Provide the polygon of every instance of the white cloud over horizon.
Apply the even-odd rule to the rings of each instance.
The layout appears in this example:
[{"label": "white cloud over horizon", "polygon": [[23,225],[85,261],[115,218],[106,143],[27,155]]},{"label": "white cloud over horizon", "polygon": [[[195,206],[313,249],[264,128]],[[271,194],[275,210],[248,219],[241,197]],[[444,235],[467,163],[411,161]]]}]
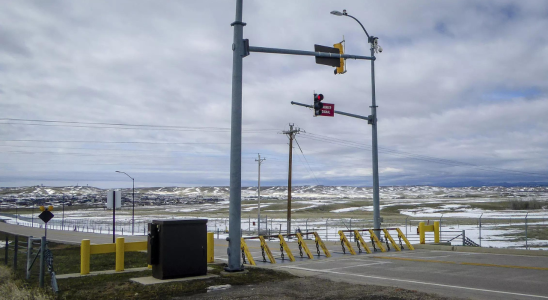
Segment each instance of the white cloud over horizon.
[{"label": "white cloud over horizon", "polygon": [[[0,186],[88,184],[101,187],[125,187],[128,179],[114,170],[125,171],[136,178],[136,186],[185,186],[228,185],[233,27],[236,1],[185,1],[160,3],[145,1],[103,1],[79,2],[62,0],[0,2]],[[312,50],[315,43],[329,46],[345,37],[347,53],[367,55],[369,50],[363,31],[353,19],[329,15],[329,11],[345,9],[361,21],[370,34],[378,37],[384,50],[375,61],[379,130],[381,185],[525,182],[546,182],[548,158],[545,154],[548,147],[548,34],[548,4],[544,1],[337,1],[244,1],[244,36],[254,46]],[[242,186],[255,185],[257,177],[256,153],[267,158],[262,170],[262,185],[287,185],[288,138],[281,133],[292,122],[306,132],[296,136],[304,153],[295,144],[293,184],[371,185],[371,129],[364,121],[341,116],[313,118],[310,109],[289,105],[291,101],[310,103],[313,91],[324,93],[326,103],[335,103],[336,109],[368,116],[371,103],[370,62],[347,60],[348,73],[334,76],[332,68],[315,64],[312,57],[252,53],[244,59]],[[145,124],[149,127],[36,122],[20,120],[48,120],[95,123]]]}]

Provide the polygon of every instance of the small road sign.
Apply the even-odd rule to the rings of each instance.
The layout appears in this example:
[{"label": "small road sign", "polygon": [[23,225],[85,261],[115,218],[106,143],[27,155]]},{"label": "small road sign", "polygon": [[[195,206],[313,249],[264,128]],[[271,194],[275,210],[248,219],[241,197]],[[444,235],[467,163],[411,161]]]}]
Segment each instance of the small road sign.
[{"label": "small road sign", "polygon": [[50,211],[46,210],[45,210],[38,216],[44,223],[48,223],[54,216]]},{"label": "small road sign", "polygon": [[327,103],[323,103],[323,106],[321,110],[321,114],[319,115],[323,116],[334,117],[335,111],[334,104]]}]

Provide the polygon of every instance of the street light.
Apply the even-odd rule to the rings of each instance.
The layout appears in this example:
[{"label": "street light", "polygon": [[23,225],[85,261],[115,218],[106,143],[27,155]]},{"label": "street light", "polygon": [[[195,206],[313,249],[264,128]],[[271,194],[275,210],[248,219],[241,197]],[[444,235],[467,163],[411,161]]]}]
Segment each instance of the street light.
[{"label": "street light", "polygon": [[[128,177],[132,179],[133,185],[133,191],[132,212],[132,235],[134,235],[134,220],[135,204],[134,199],[135,201],[135,191],[134,182],[134,178],[127,174],[127,173],[120,171],[116,171],[114,172],[121,173],[122,173],[128,176]],[[114,208],[116,205],[116,199],[114,199]]]},{"label": "street light", "polygon": [[332,11],[331,14],[338,16],[346,16],[351,18],[358,22],[364,31],[371,46],[371,72],[372,94],[371,117],[369,122],[372,126],[372,149],[373,171],[373,196],[374,228],[376,231],[380,230],[381,221],[379,199],[379,185],[378,162],[377,128],[376,106],[375,91],[374,63],[375,59],[375,52],[383,52],[382,48],[378,44],[378,37],[370,36],[359,20],[352,16],[347,14],[346,9],[342,12],[336,11]]}]

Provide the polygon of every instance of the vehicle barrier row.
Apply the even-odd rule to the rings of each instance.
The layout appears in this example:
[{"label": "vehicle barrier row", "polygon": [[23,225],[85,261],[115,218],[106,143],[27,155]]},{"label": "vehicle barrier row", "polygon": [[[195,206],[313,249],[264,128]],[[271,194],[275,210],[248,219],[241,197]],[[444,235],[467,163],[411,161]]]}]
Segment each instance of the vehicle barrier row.
[{"label": "vehicle barrier row", "polygon": [[[362,246],[366,253],[371,254],[372,252],[365,241],[360,233],[367,232],[369,233],[372,246],[374,252],[378,251],[377,246],[381,252],[391,251],[389,240],[393,248],[397,251],[401,251],[404,247],[402,241],[406,244],[409,250],[414,250],[414,248],[399,228],[386,228],[384,229],[376,229],[342,230],[338,231],[340,238],[341,245],[343,253],[346,253],[346,248],[348,248],[349,253],[352,255],[356,255],[356,252],[353,248],[351,243],[346,236],[345,233],[353,233],[355,238],[357,249],[358,247],[358,253],[362,253]],[[384,240],[386,245],[386,249],[382,243],[374,232],[375,231],[382,231],[384,234]],[[396,230],[398,234],[399,244],[395,241],[389,233],[388,230]]]},{"label": "vehicle barrier row", "polygon": [[295,261],[295,258],[288,245],[284,237],[297,237],[300,257],[304,257],[305,253],[309,259],[314,259],[314,257],[304,240],[303,235],[307,235],[313,234],[315,238],[316,250],[317,255],[321,256],[320,249],[321,247],[326,257],[331,257],[331,254],[321,239],[317,232],[304,232],[306,233],[285,234],[249,237],[241,238],[241,246],[242,260],[244,264],[248,262],[252,265],[256,265],[247,245],[245,240],[259,239],[261,244],[262,260],[263,262],[267,262],[267,256],[270,263],[275,264],[276,261],[264,238],[272,239],[270,238],[279,239],[280,245],[281,259],[284,260],[286,255],[291,262]]}]

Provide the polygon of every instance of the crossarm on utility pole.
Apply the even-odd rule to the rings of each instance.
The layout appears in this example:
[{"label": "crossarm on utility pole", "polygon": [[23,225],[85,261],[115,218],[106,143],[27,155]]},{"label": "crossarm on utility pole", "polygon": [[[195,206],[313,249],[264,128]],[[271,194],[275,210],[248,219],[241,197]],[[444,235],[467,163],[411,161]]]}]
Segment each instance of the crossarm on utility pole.
[{"label": "crossarm on utility pole", "polygon": [[[335,115],[336,114],[339,114],[351,117],[365,120],[369,121],[371,118],[371,116],[363,116],[345,112],[334,110]],[[314,108],[313,105],[302,104],[302,103],[292,101],[291,104],[310,108]]]},{"label": "crossarm on utility pole", "polygon": [[375,57],[368,56],[364,56],[345,54],[341,54],[322,52],[307,51],[286,49],[272,48],[249,46],[249,51],[252,52],[273,53],[278,54],[301,55],[306,56],[324,57],[339,58],[347,59],[366,60],[375,60]]}]

